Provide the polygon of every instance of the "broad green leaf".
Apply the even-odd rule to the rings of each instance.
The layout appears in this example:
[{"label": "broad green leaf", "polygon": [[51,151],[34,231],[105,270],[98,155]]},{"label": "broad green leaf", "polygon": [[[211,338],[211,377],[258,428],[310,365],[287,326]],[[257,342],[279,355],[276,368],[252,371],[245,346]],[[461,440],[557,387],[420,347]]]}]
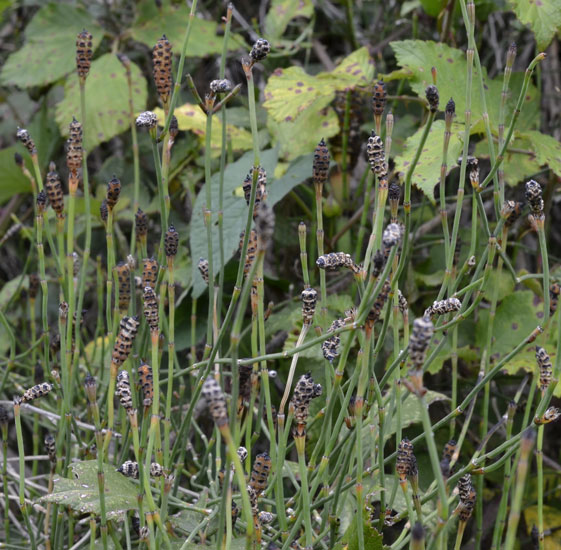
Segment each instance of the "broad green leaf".
[{"label": "broad green leaf", "polygon": [[[409,78],[413,90],[421,97],[425,98],[425,88],[432,83],[431,67],[437,68],[437,81],[440,97],[440,109],[444,110],[446,104],[452,96],[456,105],[456,120],[464,123],[466,106],[465,93],[467,81],[465,52],[451,47],[445,44],[419,40],[404,40],[390,43],[401,69],[384,76],[385,80]],[[492,80],[489,79],[485,69],[483,69],[483,80],[486,92],[486,99],[490,123],[493,132],[497,133],[499,108],[502,86],[502,75]],[[517,123],[517,129],[527,129],[536,127],[539,122],[539,93],[531,84],[522,105],[522,111]],[[484,132],[482,117],[483,110],[479,86],[479,76],[474,66],[471,101],[471,132]],[[505,112],[507,124],[516,103],[522,83],[522,74],[513,73]]]},{"label": "broad green leaf", "polygon": [[[153,0],[143,0],[138,7],[138,15],[130,31],[131,36],[136,40],[143,43],[152,48],[164,33],[172,45],[173,53],[180,55],[186,29],[189,21],[189,8],[183,3],[172,6],[170,1],[163,2],[163,7],[159,10]],[[199,57],[214,54],[220,54],[223,46],[223,37],[217,35],[218,23],[197,17],[192,21],[191,33],[186,53],[186,57]],[[244,43],[243,37],[235,33],[231,33],[228,46],[229,50],[234,50]]]},{"label": "broad green leaf", "polygon": [[[226,167],[224,177],[224,241],[225,263],[237,252],[239,245],[239,235],[245,227],[247,216],[247,206],[244,198],[235,194],[236,189],[241,185],[253,162],[253,153],[247,153],[234,163]],[[268,178],[267,188],[268,192],[267,204],[272,207],[294,187],[309,177],[312,163],[311,155],[301,157],[293,162],[282,177],[275,180],[274,175],[277,159],[277,154],[275,150],[266,150],[261,155],[261,164],[267,172]],[[207,287],[201,277],[197,267],[198,258],[208,256],[206,227],[204,226],[203,213],[206,203],[205,189],[203,185],[197,196],[193,210],[190,233],[190,243],[193,260],[193,297],[199,297]],[[212,224],[214,272],[218,273],[220,265],[219,252],[218,210],[219,198],[218,173],[212,177]]]},{"label": "broad green leaf", "polygon": [[[70,466],[74,478],[68,478],[54,477],[54,488],[52,493],[41,498],[40,502],[52,502],[70,507],[80,514],[91,514],[100,515],[99,493],[97,473],[98,464],[96,460],[75,462]],[[138,508],[138,487],[127,478],[117,472],[113,466],[104,463],[105,487],[105,503],[107,519],[121,519],[127,511]]]},{"label": "broad green leaf", "polygon": [[[127,130],[130,126],[129,101],[128,85],[123,67],[115,55],[107,54],[93,61],[89,77],[86,81],[86,107],[87,115],[84,136],[86,147],[89,151],[96,146]],[[68,136],[68,128],[73,116],[80,120],[80,92],[77,79],[70,79],[65,87],[65,98],[57,105],[56,118],[62,134]],[[135,112],[141,111],[145,108],[147,99],[147,83],[140,70],[135,64],[131,62],[131,69],[133,88],[133,99]]]},{"label": "broad green leaf", "polygon": [[[435,203],[434,195],[436,186],[439,181],[442,162],[442,149],[444,133],[444,120],[438,120],[433,123],[412,176],[412,183],[422,191],[433,204]],[[404,152],[395,159],[395,169],[399,174],[400,179],[403,183],[407,173],[418,149],[424,129],[420,128],[414,135],[407,139]],[[448,150],[447,174],[456,166],[456,160],[462,151],[461,126],[457,124],[453,124],[451,137]]]},{"label": "broad green leaf", "polygon": [[561,28],[561,5],[558,0],[511,0],[511,5],[519,20],[523,23],[529,26],[534,33],[538,47],[542,52],[546,49],[555,35]]},{"label": "broad green leaf", "polygon": [[425,12],[429,15],[433,17],[437,17],[442,10],[444,6],[442,0],[419,0]]},{"label": "broad green leaf", "polygon": [[[558,529],[561,524],[561,510],[552,506],[543,505],[543,524],[544,530],[549,532],[544,539],[544,550],[558,550],[561,546],[561,530]],[[524,508],[525,521],[528,537],[531,534],[532,526],[538,524],[538,506],[529,506]],[[546,430],[549,428],[546,426]]]},{"label": "broad green leaf", "polygon": [[103,35],[103,31],[90,15],[84,9],[64,3],[56,2],[45,5],[37,12],[25,30],[25,43],[23,47],[9,57],[4,66],[0,78],[2,84],[10,84],[22,87],[41,86],[55,81],[75,70],[75,46],[77,34],[85,27],[93,36],[93,51],[97,48]]},{"label": "broad green leaf", "polygon": [[[243,197],[236,196],[234,192],[243,182],[253,163],[253,153],[246,153],[237,161],[227,166],[224,173],[223,228],[225,263],[237,252],[239,245],[239,235],[245,227],[248,207]],[[204,223],[203,212],[206,207],[206,193],[204,185],[197,195],[193,209],[190,233],[190,244],[193,261],[192,271],[193,291],[193,297],[198,297],[205,291],[206,285],[202,279],[197,266],[199,258],[208,258],[207,231]],[[220,267],[218,217],[219,191],[219,177],[216,173],[212,178],[211,188],[212,200],[212,217],[211,221],[212,229],[214,274],[219,273]],[[277,155],[273,149],[262,152],[260,160],[268,175],[268,184],[269,192],[272,185],[271,181],[277,161]]]},{"label": "broad green leaf", "polygon": [[536,156],[537,162],[541,165],[547,165],[557,176],[561,176],[561,143],[551,136],[542,133],[537,131],[530,131],[521,135],[521,137],[526,138],[531,144]]},{"label": "broad green leaf", "polygon": [[280,153],[284,159],[291,160],[304,153],[312,153],[321,138],[327,139],[339,133],[339,121],[337,115],[333,109],[327,106],[326,98],[320,97],[315,100],[306,111],[292,121],[276,122],[271,116],[267,122],[272,135],[277,139],[280,146]]},{"label": "broad green leaf", "polygon": [[[31,185],[28,179],[22,174],[21,169],[14,163],[14,154],[18,152],[23,155],[24,148],[19,146],[15,146],[0,150],[0,205],[17,193],[27,193],[31,191]],[[28,170],[32,171],[32,167],[29,162]]]},{"label": "broad green leaf", "polygon": [[265,22],[265,33],[269,41],[277,39],[281,37],[290,21],[298,17],[309,18],[313,15],[313,4],[311,0],[272,0]]},{"label": "broad green leaf", "polygon": [[290,67],[286,69],[276,69],[269,79],[265,91],[265,101],[263,105],[269,112],[270,116],[277,122],[289,122],[294,120],[313,105],[318,99],[322,99],[321,106],[316,105],[316,111],[323,108],[334,98],[336,90],[343,90],[357,86],[365,86],[371,83],[374,73],[374,63],[368,52],[367,48],[361,48],[348,56],[331,72],[326,72],[313,76],[308,74],[300,67]]},{"label": "broad green leaf", "polygon": [[[513,187],[540,171],[540,164],[535,155],[535,151],[533,143],[528,139],[515,138],[511,143],[506,153],[505,158],[502,164],[506,184]],[[489,152],[486,138],[476,144],[475,155],[479,158],[489,158]],[[520,151],[529,151],[530,154],[519,152]]]},{"label": "broad green leaf", "polygon": [[[408,394],[402,403],[402,421],[401,423],[402,429],[405,429],[413,424],[420,423],[422,420],[419,408],[418,400],[413,394]],[[450,399],[448,397],[441,393],[429,390],[425,395],[425,401],[429,405],[437,401],[445,401]],[[390,426],[386,426],[385,433],[386,439],[397,432],[397,416],[393,415]]]},{"label": "broad green leaf", "polygon": [[[363,513],[363,525],[362,527],[364,535],[364,550],[383,550],[388,547],[383,544],[382,534],[373,528],[372,524],[369,520],[369,515],[367,509]],[[334,548],[337,550],[358,550],[359,546],[358,537],[358,515],[355,514],[349,526],[343,536],[340,542],[337,543]]]},{"label": "broad green leaf", "polygon": [[[204,142],[206,131],[206,116],[197,105],[187,103],[175,109],[174,113],[178,121],[178,126],[181,131],[191,131],[196,135]],[[227,123],[227,137],[232,143],[233,150],[244,151],[252,149],[253,145],[251,133],[244,129],[239,128]],[[221,149],[222,137],[222,126],[221,117],[218,115],[212,118],[211,146],[214,154],[219,154]],[[154,111],[158,116],[159,123],[163,126],[164,120],[164,111],[159,108]]]}]

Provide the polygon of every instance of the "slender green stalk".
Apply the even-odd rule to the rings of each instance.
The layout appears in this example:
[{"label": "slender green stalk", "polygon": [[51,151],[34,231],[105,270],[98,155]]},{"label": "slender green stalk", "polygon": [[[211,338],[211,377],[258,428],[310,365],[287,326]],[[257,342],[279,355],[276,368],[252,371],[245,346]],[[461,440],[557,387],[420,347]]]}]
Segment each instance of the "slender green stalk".
[{"label": "slender green stalk", "polygon": [[521,450],[520,457],[517,468],[517,473],[514,492],[508,524],[505,543],[504,550],[512,550],[515,544],[522,503],[522,499],[524,492],[526,478],[529,468],[529,459],[534,443],[535,437],[535,433],[531,428],[522,434],[521,441]]},{"label": "slender green stalk", "polygon": [[20,510],[24,518],[30,543],[31,549],[36,550],[36,543],[33,530],[30,519],[25,496],[25,454],[22,431],[20,410],[21,404],[21,399],[17,398],[14,401],[14,417],[16,429],[19,463],[19,504]]}]

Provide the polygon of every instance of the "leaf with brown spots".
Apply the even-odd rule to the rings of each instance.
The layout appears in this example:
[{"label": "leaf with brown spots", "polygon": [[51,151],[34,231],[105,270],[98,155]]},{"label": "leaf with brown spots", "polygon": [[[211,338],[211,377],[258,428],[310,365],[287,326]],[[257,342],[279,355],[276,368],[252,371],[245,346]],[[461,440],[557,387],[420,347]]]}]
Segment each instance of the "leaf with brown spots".
[{"label": "leaf with brown spots", "polygon": [[280,154],[289,161],[303,154],[313,152],[317,145],[319,135],[326,140],[339,132],[339,120],[334,110],[329,106],[322,107],[325,103],[324,98],[319,98],[294,121],[276,122],[271,116],[268,120],[268,127],[280,144]]},{"label": "leaf with brown spots", "polygon": [[[129,91],[124,69],[115,55],[108,53],[93,61],[89,75],[86,81],[86,106],[87,118],[85,122],[85,133],[84,138],[86,149],[91,151],[94,147],[129,129],[130,125],[129,102]],[[68,79],[65,89],[65,98],[57,105],[56,114],[56,120],[63,135],[68,135],[68,128],[73,116],[80,120],[80,92],[77,78]],[[131,69],[133,88],[133,100],[135,113],[144,110],[146,106],[147,96],[147,83],[137,65],[131,62]]]},{"label": "leaf with brown spots", "polygon": [[[412,177],[412,183],[422,191],[433,204],[435,203],[434,196],[435,185],[439,182],[442,159],[442,153],[444,130],[444,120],[438,120],[433,123],[424,147]],[[404,152],[395,159],[395,169],[403,183],[415,155],[424,129],[420,128],[416,133],[407,139]],[[453,124],[452,133],[448,150],[447,174],[456,166],[456,161],[462,150],[461,131],[461,125]]]},{"label": "leaf with brown spots", "polygon": [[7,59],[2,70],[1,77],[2,84],[10,84],[22,87],[40,86],[56,81],[75,70],[75,44],[77,34],[85,27],[93,36],[91,48],[95,51],[101,41],[104,32],[85,10],[65,3],[52,3],[44,6],[37,12],[25,30],[26,40],[24,46]]},{"label": "leaf with brown spots", "polygon": [[300,17],[309,19],[312,16],[314,7],[311,0],[272,0],[265,22],[265,36],[270,41],[280,38],[283,34],[289,22],[296,18]]},{"label": "leaf with brown spots", "polygon": [[[204,143],[206,128],[206,116],[197,105],[187,103],[176,108],[174,113],[178,121],[179,130],[194,132]],[[244,151],[251,149],[253,145],[251,134],[245,130],[227,123],[227,137],[232,143],[233,150]],[[213,154],[218,155],[221,149],[222,131],[221,116],[214,116],[212,122],[211,146]],[[164,119],[164,111],[159,108],[154,111],[158,117],[159,124],[163,127]]]},{"label": "leaf with brown spots", "polygon": [[326,72],[313,76],[308,74],[300,67],[292,67],[285,69],[276,69],[270,78],[265,89],[265,101],[263,105],[268,111],[271,117],[278,122],[289,122],[293,121],[320,98],[322,99],[322,108],[334,98],[336,91],[370,84],[374,74],[374,64],[366,48],[361,48],[348,56],[331,72]]},{"label": "leaf with brown spots", "polygon": [[561,3],[557,0],[512,0],[510,3],[519,20],[523,23],[528,25],[534,33],[538,47],[542,52],[546,49],[555,35],[561,28]]}]

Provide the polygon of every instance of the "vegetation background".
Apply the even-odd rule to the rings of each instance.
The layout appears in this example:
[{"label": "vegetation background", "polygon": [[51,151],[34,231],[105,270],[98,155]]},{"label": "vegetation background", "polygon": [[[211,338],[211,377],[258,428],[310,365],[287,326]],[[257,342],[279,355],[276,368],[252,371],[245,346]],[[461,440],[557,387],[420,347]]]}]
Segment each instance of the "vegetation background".
[{"label": "vegetation background", "polygon": [[[409,306],[409,321],[421,316],[443,289],[448,250],[441,224],[440,188],[451,224],[459,197],[460,163],[467,135],[470,155],[478,158],[482,182],[489,173],[517,105],[521,107],[502,165],[503,198],[524,202],[526,181],[536,179],[543,189],[545,220],[544,243],[526,214],[511,229],[501,268],[491,262],[475,308],[447,336],[437,341],[424,379],[432,424],[446,417],[494,365],[502,364],[468,415],[434,432],[438,450],[465,426],[461,465],[485,448],[498,448],[510,434],[519,434],[539,400],[536,390],[540,374],[528,336],[541,322],[546,330],[540,340],[559,372],[557,314],[549,320],[544,260],[551,284],[561,279],[560,181],[561,175],[561,1],[555,0],[475,1],[473,43],[477,52],[471,89],[464,0],[356,1],[302,0],[238,1],[233,5],[230,36],[224,48],[226,3],[197,2],[175,109],[179,133],[172,148],[167,181],[171,200],[167,217],[178,232],[180,251],[173,266],[175,297],[175,341],[170,353],[163,336],[159,359],[164,396],[169,363],[177,367],[170,445],[189,449],[171,469],[176,475],[168,529],[175,549],[222,544],[221,532],[226,529],[219,468],[233,458],[220,449],[221,437],[199,410],[186,433],[179,428],[193,412],[209,344],[216,344],[208,290],[197,259],[210,257],[204,211],[211,188],[213,260],[219,299],[218,320],[226,318],[238,272],[240,232],[246,227],[247,207],[242,186],[258,152],[268,176],[267,204],[275,210],[275,230],[262,258],[265,281],[261,309],[271,302],[266,323],[257,328],[257,312],[247,311],[239,344],[223,340],[218,356],[248,358],[272,354],[267,363],[270,387],[254,396],[259,404],[280,406],[291,362],[281,354],[302,344],[301,292],[304,287],[298,224],[306,223],[311,284],[319,289],[317,228],[318,210],[311,178],[314,151],[323,137],[331,154],[331,172],[321,197],[325,252],[344,251],[362,263],[375,224],[379,190],[371,178],[365,143],[375,127],[387,139],[386,118],[378,129],[371,108],[376,81],[386,82],[387,102],[384,114],[393,113],[388,181],[412,187],[410,256],[398,284]],[[150,132],[132,129],[140,111],[154,111],[161,131],[167,112],[153,80],[152,48],[164,33],[172,44],[175,79],[192,3],[169,1],[60,2],[0,0],[0,365],[0,399],[10,411],[12,398],[45,379],[56,387],[31,413],[24,407],[18,436],[11,411],[4,427],[2,548],[27,547],[25,519],[32,518],[36,545],[75,548],[102,543],[94,527],[101,511],[95,507],[93,526],[73,485],[54,487],[61,528],[45,535],[46,492],[52,493],[53,470],[42,443],[47,431],[63,433],[67,425],[51,416],[73,410],[74,420],[95,423],[82,385],[85,374],[96,376],[104,427],[107,381],[113,339],[104,324],[106,309],[111,310],[111,266],[135,252],[135,213],[139,206],[149,218],[147,256],[160,254],[164,231],[159,175]],[[70,123],[74,116],[83,122],[91,200],[85,198],[82,182],[75,197],[75,224],[57,247],[72,233],[79,260],[84,260],[85,236],[91,230],[91,249],[84,265],[83,314],[73,401],[64,405],[66,384],[50,372],[64,369],[62,354],[41,352],[60,330],[58,261],[45,240],[48,307],[41,306],[32,275],[40,272],[33,178],[45,177],[51,160],[64,174]],[[380,548],[410,543],[406,500],[393,492],[395,523],[382,528],[373,464],[396,451],[402,433],[412,439],[427,433],[422,414],[408,401],[397,418],[393,380],[382,390],[391,404],[381,454],[374,438],[365,443],[364,529],[357,529],[355,483],[359,469],[351,425],[344,429],[329,468],[335,477],[308,497],[320,500],[337,486],[336,468],[347,463],[349,483],[338,506],[296,511],[305,547],[313,524],[314,547]],[[561,548],[561,449],[558,424],[545,427],[542,474],[531,457],[527,479],[521,481],[520,524],[514,526],[516,548]],[[478,478],[477,516],[467,526],[462,548],[491,548],[496,543],[497,517],[505,517],[520,483],[508,485],[506,465]],[[467,265],[469,248],[479,262],[487,246],[485,227],[497,228],[492,186],[482,192],[471,217],[472,187],[466,186],[465,208],[458,229],[458,266]],[[325,389],[322,397],[312,402],[306,449],[308,457],[320,442],[334,374],[319,345],[301,352],[295,379],[308,371]],[[127,496],[106,504],[112,545],[131,546],[131,535],[116,516],[136,509],[137,486],[115,474],[113,467],[134,456],[117,446],[107,459],[112,496]],[[220,72],[224,61],[226,78],[242,89],[228,102],[225,146],[219,114],[214,117],[211,139],[207,140],[207,117],[192,91],[195,87],[203,97]],[[328,313],[317,319],[318,334],[359,301],[360,284],[350,275],[327,277]],[[70,443],[57,439],[56,475],[68,478],[67,464],[92,465],[82,473],[97,487],[93,431]],[[381,378],[408,342],[402,321],[393,319],[385,339],[381,338],[371,368]],[[85,112],[75,68],[76,35],[84,28],[92,34],[93,61],[85,86]],[[253,67],[256,135],[242,60],[260,36],[268,40],[272,53]],[[286,508],[296,507],[305,479],[295,447],[287,450]],[[100,213],[108,183],[115,174],[123,186],[112,216],[115,257],[111,265],[106,225]],[[422,436],[415,448],[422,494],[435,488],[434,461]],[[269,450],[266,415],[258,414],[247,474],[257,453]],[[444,109],[450,97],[456,102],[442,181]],[[427,544],[446,544],[435,534],[435,496],[428,501]],[[425,89],[435,82],[441,103],[434,122],[426,105]],[[263,530],[264,541],[282,545],[278,518]],[[16,136],[19,127],[27,129],[37,147],[35,160]],[[346,381],[360,364],[359,345],[353,345],[345,371]],[[526,69],[540,52],[548,54],[536,65],[520,104]],[[502,420],[515,398],[519,411],[508,433]],[[378,420],[372,405],[362,427],[375,433]],[[530,530],[539,520],[547,536],[536,546]],[[264,507],[278,515],[278,495],[268,492]],[[119,411],[117,429],[131,438],[125,412]],[[240,522],[231,544],[244,544],[245,522]],[[132,355],[151,358],[148,337]],[[206,512],[181,511],[181,498]],[[133,292],[129,314],[135,311],[143,291]],[[135,275],[141,276],[141,245],[138,241]],[[393,461],[384,474],[398,487]],[[161,531],[146,543],[164,547]],[[505,92],[504,73],[510,58],[512,73]],[[547,395],[559,405],[561,384]],[[220,179],[223,186],[223,217],[218,212]],[[131,80],[117,54],[127,55]],[[29,459],[21,477],[22,444]],[[331,411],[335,419],[342,409],[342,396]],[[41,333],[41,321],[48,318],[49,333]],[[23,167],[14,161],[14,153],[23,156]],[[223,388],[232,394],[229,373]],[[454,529],[447,542],[458,545]],[[28,509],[17,507],[24,494]]]}]

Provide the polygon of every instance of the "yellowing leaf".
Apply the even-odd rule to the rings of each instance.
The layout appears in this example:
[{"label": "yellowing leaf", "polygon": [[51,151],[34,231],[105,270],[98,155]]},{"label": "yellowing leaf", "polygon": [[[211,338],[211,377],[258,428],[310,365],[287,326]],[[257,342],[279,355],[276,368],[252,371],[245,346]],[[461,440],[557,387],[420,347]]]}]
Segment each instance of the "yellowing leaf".
[{"label": "yellowing leaf", "polygon": [[[438,120],[433,123],[412,176],[412,183],[422,191],[433,204],[435,203],[434,196],[434,188],[439,181],[442,162],[442,151],[444,131],[444,120]],[[395,159],[395,169],[403,182],[413,160],[421,139],[424,129],[420,128],[414,135],[407,139],[404,152]],[[454,124],[448,150],[447,174],[455,167],[455,162],[462,150],[461,131],[461,125]]]},{"label": "yellowing leaf", "polygon": [[265,91],[265,101],[263,105],[274,120],[288,122],[292,121],[301,113],[310,107],[318,98],[322,98],[328,103],[333,99],[336,89],[330,80],[309,75],[300,67],[290,67],[286,69],[276,69],[269,79]]},{"label": "yellowing leaf", "polygon": [[[361,48],[348,56],[332,72],[321,73],[316,76],[309,75],[300,67],[280,68],[276,70],[270,78],[265,89],[265,101],[263,105],[275,121],[279,122],[283,121],[288,122],[293,121],[302,113],[311,107],[315,101],[321,98],[321,108],[325,107],[334,97],[336,91],[370,84],[374,74],[374,64],[366,48]],[[319,110],[316,105],[315,110]]]},{"label": "yellowing leaf", "polygon": [[[545,550],[558,550],[561,546],[561,532],[558,528],[561,523],[561,510],[544,504],[543,509],[543,521],[544,531],[551,531],[544,539],[544,546]],[[533,525],[537,525],[538,521],[538,510],[537,506],[532,506],[528,507],[524,507],[524,513],[528,536],[529,534],[530,536]]]},{"label": "yellowing leaf", "polygon": [[369,53],[367,48],[363,47],[350,54],[330,73],[321,73],[318,77],[328,76],[336,78],[336,84],[337,90],[345,89],[345,87],[366,86],[370,84],[374,76],[374,71],[375,67],[374,62]]},{"label": "yellowing leaf", "polygon": [[290,21],[298,17],[310,18],[313,13],[313,5],[311,0],[273,0],[271,4],[265,20],[265,34],[268,40],[273,40],[281,37]]},{"label": "yellowing leaf", "polygon": [[527,24],[534,33],[538,47],[541,51],[545,50],[555,35],[561,28],[561,5],[558,0],[512,0],[510,3],[518,18],[522,23]]},{"label": "yellowing leaf", "polygon": [[[175,109],[174,113],[178,121],[178,126],[180,130],[192,132],[204,141],[206,129],[206,116],[198,106],[194,104],[186,103]],[[233,149],[243,151],[248,150],[252,148],[252,138],[251,133],[243,129],[227,124],[227,137],[232,143]],[[220,150],[222,138],[222,124],[219,116],[213,116],[212,124],[211,147],[215,152]],[[165,118],[163,110],[159,108],[154,111],[157,114],[159,122],[162,126]]]}]

